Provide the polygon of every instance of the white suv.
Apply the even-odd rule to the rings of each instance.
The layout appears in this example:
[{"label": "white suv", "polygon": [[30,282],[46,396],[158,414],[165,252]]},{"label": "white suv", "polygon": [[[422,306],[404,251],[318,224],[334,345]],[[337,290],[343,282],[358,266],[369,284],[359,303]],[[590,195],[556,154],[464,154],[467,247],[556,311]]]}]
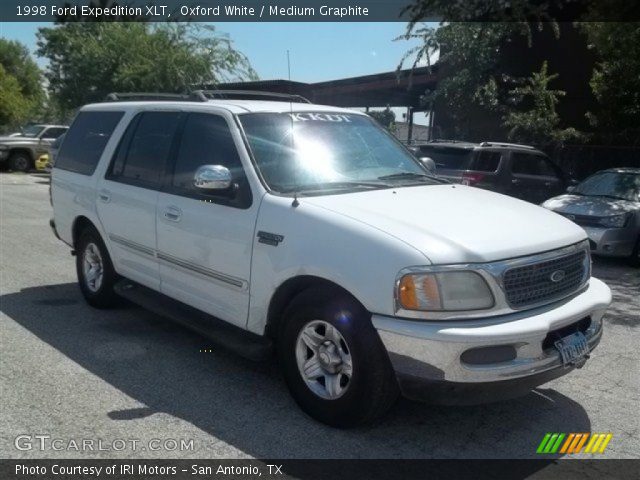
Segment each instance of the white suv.
[{"label": "white suv", "polygon": [[305,103],[296,97],[226,92],[198,92],[186,97],[145,97],[136,101],[116,100],[82,107],[65,138],[52,174],[53,227],[56,234],[75,251],[80,288],[89,305],[106,308],[122,296],[178,321],[250,358],[263,359],[276,349],[291,394],[306,413],[332,426],[349,426],[369,421],[383,414],[399,395],[448,403],[487,401],[521,394],[584,363],[602,337],[602,318],[612,298],[608,286],[592,277],[586,232],[569,220],[537,206],[478,188],[449,184],[431,175],[404,147],[361,112]]}]

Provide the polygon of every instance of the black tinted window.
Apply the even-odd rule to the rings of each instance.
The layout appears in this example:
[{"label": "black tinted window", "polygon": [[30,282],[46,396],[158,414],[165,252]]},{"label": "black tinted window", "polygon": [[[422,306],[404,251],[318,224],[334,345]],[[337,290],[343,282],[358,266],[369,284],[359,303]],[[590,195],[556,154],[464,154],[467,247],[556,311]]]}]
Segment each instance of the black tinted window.
[{"label": "black tinted window", "polygon": [[195,170],[202,165],[221,165],[227,167],[236,180],[242,172],[240,160],[228,126],[224,118],[209,114],[190,114],[186,121],[181,140],[173,176],[172,185],[180,189],[192,189]]},{"label": "black tinted window", "polygon": [[443,148],[423,148],[425,147],[419,149],[418,157],[429,157],[433,159],[438,168],[458,170],[467,168],[467,165],[473,151],[469,149]]},{"label": "black tinted window", "polygon": [[63,128],[53,127],[55,128],[50,128],[45,131],[42,136],[43,139],[56,139],[66,132],[67,128]]},{"label": "black tinted window", "polygon": [[79,113],[65,136],[65,140],[57,157],[55,167],[87,175],[91,175],[94,171],[102,153],[113,131],[123,115],[123,112],[107,111],[88,111]]},{"label": "black tinted window", "polygon": [[556,174],[548,159],[540,155],[514,152],[512,155],[512,172],[516,174],[522,174],[540,176],[556,176]]},{"label": "black tinted window", "polygon": [[485,151],[480,151],[477,156],[470,169],[475,171],[492,172],[497,171],[500,161],[501,157],[501,152]]},{"label": "black tinted window", "polygon": [[182,114],[178,112],[147,112],[142,114],[129,141],[126,153],[119,151],[118,160],[123,163],[114,166],[113,175],[144,186],[156,187],[160,185],[162,173],[171,149],[172,142]]}]

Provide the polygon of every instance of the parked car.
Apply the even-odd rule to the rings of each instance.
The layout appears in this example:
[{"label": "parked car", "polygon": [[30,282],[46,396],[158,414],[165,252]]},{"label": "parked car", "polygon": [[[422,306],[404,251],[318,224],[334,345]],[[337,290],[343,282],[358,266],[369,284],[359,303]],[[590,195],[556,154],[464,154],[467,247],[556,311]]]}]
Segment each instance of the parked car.
[{"label": "parked car", "polygon": [[69,127],[60,125],[51,125],[38,124],[25,127],[19,135],[14,135],[6,137],[0,137],[0,164],[6,164],[11,170],[25,172],[35,167],[35,162],[42,154],[47,153],[51,143],[66,131]]},{"label": "parked car", "polygon": [[542,152],[530,146],[496,142],[473,143],[441,140],[410,146],[415,155],[421,158],[431,158],[435,162],[437,175],[456,183],[460,183],[490,190],[535,203],[539,203],[565,191],[567,187],[576,183],[557,166]]},{"label": "parked car", "polygon": [[53,230],[75,253],[79,288],[90,306],[110,308],[120,296],[201,332],[219,345],[264,362],[275,348],[290,392],[302,409],[315,419],[342,428],[380,417],[402,391],[408,397],[447,403],[465,403],[510,398],[583,365],[600,340],[611,292],[603,282],[591,277],[589,245],[583,228],[545,209],[481,189],[446,183],[431,175],[400,143],[362,112],[306,103],[298,97],[260,92],[258,101],[246,92],[199,92],[186,97],[110,95],[114,101],[82,107],[67,134],[52,171]]},{"label": "parked car", "polygon": [[592,254],[614,257],[627,257],[633,265],[640,266],[640,168],[615,168],[601,171],[592,175],[575,187],[571,187],[566,194],[547,200],[542,206],[568,218],[584,228],[589,237]]}]

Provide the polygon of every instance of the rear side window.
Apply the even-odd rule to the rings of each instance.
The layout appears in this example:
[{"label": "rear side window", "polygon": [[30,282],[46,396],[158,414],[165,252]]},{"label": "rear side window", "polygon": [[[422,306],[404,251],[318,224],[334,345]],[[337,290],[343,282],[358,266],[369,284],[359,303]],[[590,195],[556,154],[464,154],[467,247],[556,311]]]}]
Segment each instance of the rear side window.
[{"label": "rear side window", "polygon": [[176,131],[183,115],[179,112],[146,112],[141,114],[132,122],[119,145],[115,160],[108,177],[110,179],[149,188],[158,188],[161,184],[166,163],[171,151]]},{"label": "rear side window", "polygon": [[470,170],[485,172],[494,172],[498,169],[500,162],[501,156],[501,152],[487,151],[480,151],[471,166]]},{"label": "rear side window", "polygon": [[429,157],[433,159],[438,168],[457,170],[465,169],[472,154],[472,151],[468,149],[444,148],[421,148],[419,155],[421,157]]},{"label": "rear side window", "polygon": [[106,145],[114,129],[125,112],[111,111],[86,111],[78,114],[71,127],[66,134],[62,147],[56,159],[55,167],[85,175],[91,175],[94,171]]},{"label": "rear side window", "polygon": [[56,139],[66,132],[67,128],[54,127],[46,130],[43,134],[41,138],[46,139]]},{"label": "rear side window", "polygon": [[547,159],[540,155],[535,155],[531,154],[514,152],[512,155],[512,162],[511,169],[514,174],[520,174],[538,176],[556,177],[556,173]]}]

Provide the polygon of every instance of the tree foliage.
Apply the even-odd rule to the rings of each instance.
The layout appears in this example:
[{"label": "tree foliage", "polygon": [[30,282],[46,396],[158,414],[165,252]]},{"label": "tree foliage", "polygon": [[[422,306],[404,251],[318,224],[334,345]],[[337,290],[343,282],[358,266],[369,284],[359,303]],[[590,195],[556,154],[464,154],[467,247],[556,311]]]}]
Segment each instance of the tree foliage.
[{"label": "tree foliage", "polygon": [[590,82],[591,88],[599,103],[598,111],[589,113],[590,120],[593,126],[604,133],[603,141],[617,141],[640,145],[640,22],[586,22],[580,25],[588,36],[591,47],[598,53],[599,59]]},{"label": "tree foliage", "polygon": [[[505,45],[523,35],[531,42],[533,29],[551,26],[559,38],[559,21],[568,18],[579,19],[578,26],[585,33],[598,60],[589,85],[599,105],[588,115],[593,131],[589,138],[599,142],[640,145],[640,22],[593,22],[593,20],[621,20],[637,18],[637,4],[620,0],[542,0],[534,2],[526,0],[414,0],[405,10],[410,19],[407,31],[401,38],[422,40],[420,45],[408,51],[398,68],[412,58],[412,68],[423,62],[431,64],[430,57],[437,49],[440,53],[439,85],[436,91],[425,93],[425,101],[439,100],[445,104],[459,135],[464,136],[470,129],[469,110],[470,106],[499,114],[513,137],[547,138],[551,141],[577,136],[577,131],[561,127],[562,121],[555,112],[555,105],[564,93],[549,89],[549,81],[556,77],[546,72],[548,82],[543,82],[542,71],[532,71],[527,78],[512,78],[499,62]],[[516,102],[518,88],[529,88],[528,101]],[[421,21],[440,18],[440,29],[424,26]],[[540,127],[551,119],[556,129],[543,134]],[[526,136],[525,128],[532,128]],[[524,112],[525,105],[531,109]]]},{"label": "tree foliage", "polygon": [[512,103],[517,106],[525,106],[521,110],[513,109],[504,116],[504,124],[509,130],[509,139],[520,142],[541,145],[584,138],[582,134],[573,128],[560,128],[561,120],[556,110],[556,106],[560,98],[565,95],[564,91],[551,89],[550,84],[559,76],[555,74],[549,74],[547,62],[544,62],[540,71],[533,73],[530,77],[523,80],[520,85],[510,90]]},{"label": "tree foliage", "polygon": [[418,38],[422,39],[422,44],[408,51],[403,58],[398,68],[402,68],[405,61],[413,57],[413,67],[422,61],[431,66],[431,57],[437,50],[439,54],[439,79],[436,91],[426,92],[424,98],[425,103],[441,100],[447,107],[447,113],[453,121],[456,136],[465,137],[473,127],[470,115],[470,105],[492,112],[499,113],[507,107],[507,95],[515,80],[501,69],[499,63],[501,52],[505,41],[519,35],[527,36],[529,32],[529,24],[513,22],[465,22],[463,23],[444,23],[437,29],[424,25],[415,25],[400,39]]},{"label": "tree foliage", "polygon": [[388,105],[384,110],[372,111],[369,112],[368,115],[375,119],[381,126],[390,130],[394,129],[396,118],[395,114]]},{"label": "tree foliage", "polygon": [[27,48],[19,42],[0,39],[0,129],[4,130],[15,129],[28,120],[37,117],[45,99],[40,69],[31,57]]},{"label": "tree foliage", "polygon": [[49,60],[48,75],[50,93],[57,98],[61,108],[69,110],[87,103],[101,100],[109,93],[115,91],[140,92],[182,92],[202,83],[212,84],[232,79],[255,79],[256,75],[245,56],[234,48],[229,38],[217,34],[214,27],[180,23],[158,24],[135,22],[89,22],[57,24],[53,27],[40,29],[38,33],[38,53]]}]

